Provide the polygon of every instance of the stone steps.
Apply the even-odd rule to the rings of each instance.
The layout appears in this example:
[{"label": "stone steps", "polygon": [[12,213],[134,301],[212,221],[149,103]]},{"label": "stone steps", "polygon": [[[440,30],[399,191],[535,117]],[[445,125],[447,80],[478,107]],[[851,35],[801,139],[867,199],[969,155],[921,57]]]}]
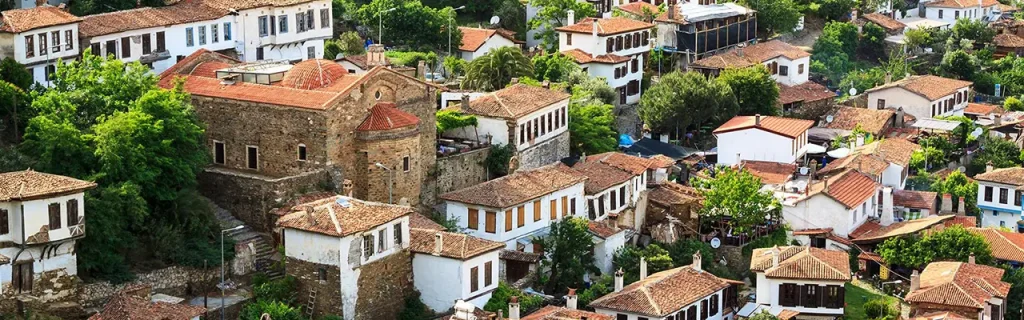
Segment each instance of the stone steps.
[{"label": "stone steps", "polygon": [[[282,259],[275,248],[269,241],[269,236],[257,232],[232,215],[228,210],[221,208],[210,202],[211,207],[222,229],[228,229],[242,226],[242,228],[225,232],[225,236],[231,238],[237,243],[251,243],[253,250],[253,261],[265,261],[260,263],[266,265],[269,260],[271,266]],[[272,279],[283,277],[283,270],[278,270],[268,265],[263,271]]]}]

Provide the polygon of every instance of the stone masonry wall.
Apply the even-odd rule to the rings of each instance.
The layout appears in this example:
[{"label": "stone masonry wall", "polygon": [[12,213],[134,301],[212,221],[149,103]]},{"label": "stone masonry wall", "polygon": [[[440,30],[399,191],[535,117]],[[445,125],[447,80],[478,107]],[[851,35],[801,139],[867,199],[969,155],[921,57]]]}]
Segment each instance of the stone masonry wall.
[{"label": "stone masonry wall", "polygon": [[102,307],[111,296],[126,286],[140,284],[152,285],[152,293],[160,293],[178,297],[187,297],[201,294],[204,288],[212,288],[215,283],[219,281],[220,269],[214,267],[207,270],[177,266],[173,266],[143,274],[138,274],[134,281],[117,285],[104,282],[86,284],[82,285],[78,299],[83,308]]},{"label": "stone masonry wall", "polygon": [[485,162],[490,153],[490,147],[486,148],[449,156],[443,157],[437,159],[437,193],[438,195],[476,185],[488,181],[488,172]]},{"label": "stone masonry wall", "polygon": [[316,190],[326,181],[330,181],[330,176],[325,169],[287,178],[271,179],[264,177],[242,174],[236,171],[220,170],[215,167],[210,167],[198,176],[199,188],[202,194],[210,199],[219,206],[228,210],[236,217],[258,232],[268,232],[272,230],[274,221],[270,221],[268,214],[271,209],[278,206],[292,195]]},{"label": "stone masonry wall", "polygon": [[[411,206],[416,206],[420,204],[423,170],[420,148],[420,132],[431,128],[422,128],[418,130],[402,130],[398,132],[379,132],[372,136],[360,136],[356,145],[357,159],[356,163],[355,174],[348,175],[354,183],[356,198],[385,203],[389,201],[389,188],[393,193],[393,203],[401,205],[400,199],[406,199]],[[375,166],[377,162],[391,169],[391,171],[384,170]],[[404,170],[404,160],[407,156],[409,160],[409,170]],[[389,179],[393,184],[389,187]]]},{"label": "stone masonry wall", "polygon": [[520,165],[519,170],[523,170],[535,168],[546,165],[551,164],[569,156],[570,144],[570,134],[568,130],[561,134],[541,144],[532,147],[523,151],[519,155]]},{"label": "stone masonry wall", "polygon": [[403,250],[382,259],[361,266],[358,282],[359,289],[355,319],[396,319],[398,314],[404,306],[404,297],[414,290],[413,284],[412,255],[408,250]]},{"label": "stone masonry wall", "polygon": [[[316,290],[316,299],[313,305],[313,318],[319,318],[328,315],[342,315],[343,304],[339,290],[340,286],[340,271],[337,265],[333,265],[319,264],[307,261],[286,257],[286,273],[295,277],[297,281],[296,294],[298,298],[297,302],[305,308],[309,300],[310,289]],[[322,268],[326,272],[325,281],[320,281],[319,273]]]}]

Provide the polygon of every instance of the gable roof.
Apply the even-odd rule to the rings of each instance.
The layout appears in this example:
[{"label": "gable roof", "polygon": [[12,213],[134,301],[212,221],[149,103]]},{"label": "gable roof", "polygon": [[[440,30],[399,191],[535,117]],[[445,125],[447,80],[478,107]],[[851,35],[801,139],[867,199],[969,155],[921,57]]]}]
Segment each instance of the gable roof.
[{"label": "gable roof", "polygon": [[873,243],[880,242],[892,237],[907,235],[917,233],[943,223],[947,220],[954,218],[952,215],[941,216],[933,215],[923,218],[894,223],[888,226],[882,226],[876,223],[870,222],[874,225],[865,224],[851,232],[850,236],[855,243]]},{"label": "gable roof", "polygon": [[697,270],[691,265],[658,272],[625,287],[619,292],[610,293],[593,301],[589,306],[595,308],[607,309],[657,317],[664,317],[675,312],[688,305],[701,300],[706,297],[731,285],[734,281],[719,278],[706,271]]},{"label": "gable roof", "polygon": [[818,194],[824,194],[843,205],[848,209],[853,208],[860,205],[874,194],[878,184],[875,180],[857,171],[850,169],[845,169],[837,174],[821,181],[808,186],[807,196],[796,200],[799,202],[810,198]]},{"label": "gable roof", "polygon": [[514,38],[508,38],[507,34],[494,29],[475,28],[467,27],[458,27],[458,28],[462,34],[462,43],[458,49],[461,51],[475,52],[487,41],[496,35],[507,39],[510,41],[516,42]]},{"label": "gable roof", "polygon": [[128,31],[157,27],[166,27],[181,24],[218,19],[231,13],[227,10],[221,9],[208,6],[200,1],[184,1],[171,5],[157,8],[146,7],[85,16],[79,26],[80,34],[85,37],[92,37]]},{"label": "gable roof", "polygon": [[588,230],[595,236],[599,238],[606,239],[615,235],[622,232],[626,231],[626,228],[622,228],[618,226],[614,219],[607,219],[600,221],[588,221]]},{"label": "gable roof", "polygon": [[[203,307],[181,304],[174,304],[163,302],[152,302],[148,296],[149,288],[134,288],[130,286],[113,295],[100,312],[89,317],[90,320],[188,320],[205,314],[207,310]],[[147,296],[140,296],[132,291],[144,291]]]},{"label": "gable roof", "polygon": [[656,185],[648,192],[648,198],[651,202],[666,206],[677,204],[695,203],[699,205],[703,199],[698,190],[692,187],[673,182],[668,182]]},{"label": "gable roof", "polygon": [[600,314],[583,310],[569,309],[565,307],[549,305],[519,319],[524,320],[584,320],[611,320],[615,319],[613,316]]},{"label": "gable roof", "polygon": [[41,28],[74,23],[82,21],[82,19],[54,6],[46,5],[25,9],[16,9],[0,12],[0,32],[15,33],[19,33]]},{"label": "gable roof", "polygon": [[389,103],[379,102],[369,109],[369,113],[364,120],[356,129],[356,131],[382,131],[408,127],[414,127],[419,124],[420,119],[414,115],[396,108],[395,103]]},{"label": "gable roof", "polygon": [[581,177],[585,177],[587,181],[585,185],[585,193],[589,195],[597,194],[603,191],[613,187],[627,182],[635,176],[623,170],[614,167],[608,164],[597,161],[588,161],[575,164],[571,169]]},{"label": "gable roof", "polygon": [[[200,1],[210,6],[225,9],[231,9],[240,10],[271,6],[287,6],[305,3],[315,1],[313,0],[191,0],[194,1]],[[185,2],[190,0],[172,0],[170,1]]]},{"label": "gable roof", "polygon": [[[755,128],[781,135],[790,138],[794,138],[806,132],[806,130],[813,126],[814,121],[810,120],[770,116],[736,116],[731,119],[714,130],[712,133],[717,134],[741,130]],[[757,117],[761,117],[758,125]]]},{"label": "gable roof", "polygon": [[985,307],[989,299],[994,297],[1007,298],[1011,284],[1001,281],[1004,270],[996,267],[959,262],[950,262],[945,261],[930,263],[920,275],[920,289],[909,292],[904,299],[911,303],[928,303],[958,307],[963,307],[980,309]]},{"label": "gable roof", "polygon": [[[409,248],[412,252],[462,260],[467,260],[485,253],[497,251],[505,247],[504,243],[487,240],[468,235],[437,230],[410,228],[410,244]],[[441,241],[441,252],[435,252],[437,235],[440,235]]]},{"label": "gable roof", "polygon": [[866,93],[869,93],[891,88],[901,88],[908,91],[926,98],[930,101],[933,101],[955,93],[959,90],[972,85],[972,82],[952,79],[931,75],[924,75],[922,76],[912,76],[887,84],[882,85],[866,90]]},{"label": "gable roof", "polygon": [[648,10],[652,13],[657,15],[660,11],[659,7],[653,4],[646,2],[641,1],[637,1],[618,6],[614,8],[634,15],[640,16],[644,15],[644,9]]},{"label": "gable roof", "polygon": [[740,166],[751,174],[760,178],[762,184],[771,184],[775,185],[782,184],[788,181],[791,176],[797,171],[797,164],[789,164],[767,161],[742,160]]},{"label": "gable roof", "polygon": [[853,130],[860,124],[861,129],[873,135],[878,135],[882,134],[887,125],[891,123],[895,115],[894,111],[889,109],[875,110],[865,108],[847,107],[844,106],[839,108],[832,118],[832,122],[826,122],[823,127],[832,129]]},{"label": "gable roof", "polygon": [[969,102],[967,107],[964,111],[965,114],[982,115],[987,115],[995,113],[1004,113],[1003,109],[999,106],[990,104]]},{"label": "gable roof", "polygon": [[900,138],[888,138],[861,146],[857,152],[864,154],[871,154],[879,156],[891,163],[897,164],[905,168],[909,166],[910,160],[914,152],[921,149],[921,146],[906,139]]},{"label": "gable roof", "polygon": [[289,228],[322,234],[330,236],[343,237],[372,229],[378,226],[415,213],[411,207],[364,201],[339,195],[295,206],[292,212],[279,219],[277,225],[284,228]]},{"label": "gable roof", "polygon": [[1007,168],[1001,168],[979,174],[974,177],[975,180],[981,181],[992,182],[1016,186],[1020,187],[1024,185],[1024,168],[1020,167],[1011,167]]},{"label": "gable roof", "polygon": [[81,180],[69,177],[39,172],[28,169],[29,170],[0,173],[0,202],[15,201],[23,201],[44,198],[49,196],[80,192],[95,187],[96,183]]},{"label": "gable roof", "polygon": [[594,56],[579,49],[570,49],[572,50],[562,51],[562,54],[572,58],[579,64],[595,63],[608,64],[615,64],[627,62],[630,58],[614,54],[607,54]]},{"label": "gable roof", "polygon": [[779,94],[778,103],[782,105],[788,104],[801,101],[806,102],[813,102],[832,98],[836,97],[836,94],[824,86],[815,82],[809,81],[802,84],[791,86],[783,84],[778,84],[779,90]]},{"label": "gable roof", "polygon": [[869,13],[860,17],[865,20],[873,23],[891,32],[895,31],[900,30],[907,27],[905,24],[886,15],[877,13]]},{"label": "gable roof", "polygon": [[586,162],[591,162],[596,161],[604,163],[627,172],[633,175],[639,175],[644,173],[651,167],[654,160],[631,155],[620,152],[606,152],[601,154],[590,155],[586,157]]},{"label": "gable roof", "polygon": [[780,57],[784,57],[790,60],[794,60],[802,58],[809,57],[809,53],[800,48],[779,40],[773,40],[743,47],[736,47],[726,52],[707,57],[693,62],[693,67],[699,67],[720,69],[733,68],[741,68],[760,64],[766,61]]},{"label": "gable roof", "polygon": [[470,101],[468,106],[460,106],[456,107],[464,113],[481,116],[508,119],[517,119],[549,106],[568,100],[570,96],[568,93],[520,83],[505,88],[494,92],[488,93]]},{"label": "gable roof", "polygon": [[862,154],[858,153],[847,156],[847,157],[834,160],[818,171],[821,174],[826,174],[840,170],[849,169],[855,170],[873,176],[879,176],[890,164],[880,157],[868,154]]},{"label": "gable roof", "polygon": [[557,31],[564,32],[592,34],[595,19],[597,22],[598,36],[604,36],[635,31],[653,28],[653,24],[642,21],[621,17],[614,17],[610,18],[585,18],[574,24],[556,28]]},{"label": "gable roof", "polygon": [[910,190],[897,190],[893,190],[893,204],[900,207],[920,209],[927,209],[934,214],[935,210],[935,204],[938,194],[935,192]]},{"label": "gable roof", "polygon": [[1024,47],[1024,39],[1014,34],[1008,33],[1000,33],[993,38],[993,42],[996,46],[1003,47],[1016,48],[1020,48]]},{"label": "gable roof", "polygon": [[[978,6],[979,0],[939,0],[925,3],[926,6],[931,7],[963,8],[974,7]],[[981,5],[983,7],[988,7],[997,5],[1000,3],[996,0],[980,0]]]},{"label": "gable roof", "polygon": [[1004,231],[992,228],[970,228],[969,230],[983,237],[990,246],[993,257],[999,260],[1017,262],[1019,263],[1024,262],[1024,234],[1013,232]]},{"label": "gable roof", "polygon": [[439,197],[444,200],[479,205],[499,209],[515,206],[568,187],[584,182],[588,179],[576,173],[570,168],[560,163],[556,163],[533,169],[517,171],[509,175],[473,186],[443,194]]},{"label": "gable roof", "polygon": [[[810,247],[793,246],[777,247],[754,249],[751,259],[750,270],[754,272],[762,272],[769,278],[820,280],[838,280],[847,281],[851,279],[851,273],[849,263],[849,254],[844,251],[823,249]],[[774,261],[773,255],[777,253],[779,257],[777,266],[773,266]]]}]

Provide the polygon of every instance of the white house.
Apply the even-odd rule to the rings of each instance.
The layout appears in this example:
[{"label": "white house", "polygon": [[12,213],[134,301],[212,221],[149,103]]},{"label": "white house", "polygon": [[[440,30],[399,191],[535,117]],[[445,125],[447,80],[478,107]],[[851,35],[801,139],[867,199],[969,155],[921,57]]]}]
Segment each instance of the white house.
[{"label": "white house", "polygon": [[820,172],[825,173],[848,168],[859,171],[879,181],[882,185],[901,190],[905,187],[906,181],[909,174],[909,167],[910,159],[914,152],[921,149],[919,145],[902,138],[892,138],[873,142],[862,146],[856,147],[850,155],[844,158],[835,160],[823,168]]},{"label": "white house", "polygon": [[981,217],[981,227],[1008,227],[1016,230],[1018,221],[1022,220],[1022,187],[1024,187],[1024,168],[1017,167],[994,169],[989,170],[974,177],[978,184],[978,194],[977,205],[982,212]]},{"label": "white house", "polygon": [[780,117],[754,115],[756,116],[738,116],[734,117],[713,131],[718,143],[718,164],[731,166],[737,164],[742,160],[755,160],[785,163],[793,163],[804,152],[804,147],[807,143],[807,130],[814,125],[815,121]]},{"label": "white house", "polygon": [[506,145],[513,143],[519,156],[520,168],[529,169],[552,163],[569,156],[568,109],[570,95],[564,92],[523,84],[515,84],[506,88],[471,99],[469,95],[464,95],[461,104],[453,109],[477,117],[478,124],[474,127],[466,127],[447,131],[441,136],[477,140],[495,145]]},{"label": "white house", "polygon": [[760,64],[765,66],[777,82],[786,86],[795,86],[809,82],[810,53],[780,40],[772,40],[747,46],[740,45],[726,52],[707,57],[693,62],[689,67],[706,74],[717,76],[723,69],[751,67]]},{"label": "white house", "polygon": [[641,21],[621,17],[605,18],[587,18],[575,23],[573,11],[569,10],[566,26],[556,28],[559,34],[559,51],[572,58],[593,77],[603,77],[619,96],[617,104],[621,105],[638,103],[642,92],[640,85],[643,75],[646,57],[652,46],[652,32],[653,24]]},{"label": "white house", "polygon": [[866,91],[869,109],[878,110],[889,108],[896,109],[902,107],[905,113],[912,115],[918,119],[925,119],[939,116],[962,115],[969,102],[972,82],[957,80],[931,75],[913,76],[873,88]]},{"label": "white house", "polygon": [[894,213],[896,221],[902,221],[918,219],[929,216],[934,214],[938,214],[938,209],[937,205],[938,199],[938,194],[934,192],[910,190],[893,190]]},{"label": "white house", "polygon": [[[282,228],[282,239],[286,254],[286,273],[297,278],[301,296],[315,295],[312,315],[341,314],[346,319],[354,319],[371,315],[372,310],[360,309],[374,307],[356,302],[366,300],[361,295],[380,298],[401,296],[412,288],[411,279],[413,274],[401,274],[401,270],[409,270],[411,265],[408,249],[410,245],[410,217],[415,211],[409,207],[362,201],[344,196],[335,196],[295,206],[292,212],[279,219],[277,225]],[[375,286],[376,290],[369,292],[360,284],[370,280],[389,284]],[[380,277],[378,273],[395,267],[391,277]]]},{"label": "white house", "polygon": [[802,316],[833,318],[840,317],[844,314],[845,300],[845,283],[851,280],[851,273],[848,252],[839,250],[829,250],[810,247],[793,246],[753,249],[750,270],[756,274],[756,301],[748,304],[740,311],[740,315],[750,316],[747,312],[756,310],[760,305],[769,310],[786,309],[797,312]]},{"label": "white house", "polygon": [[487,53],[492,49],[504,47],[520,47],[519,42],[514,38],[514,34],[509,31],[503,30],[463,27],[458,27],[462,35],[462,42],[458,50],[459,57],[466,61],[470,61]]},{"label": "white house", "polygon": [[879,197],[891,197],[891,193],[885,195],[877,181],[866,175],[854,170],[847,169],[809,185],[804,194],[792,194],[782,201],[783,206],[782,211],[783,219],[795,230],[831,228],[836,235],[848,239],[851,232],[867,221],[869,217],[878,217],[879,210],[878,206],[885,201]]},{"label": "white house", "polygon": [[49,77],[56,72],[56,65],[59,60],[75,60],[79,54],[79,24],[81,19],[59,8],[47,5],[26,9],[17,9],[0,12],[0,59],[10,57],[26,67],[31,73],[35,82],[40,85],[49,86]]},{"label": "white house", "polygon": [[587,178],[585,190],[587,207],[587,215],[590,220],[603,220],[628,208],[635,208],[641,193],[647,190],[647,173],[653,160],[624,154],[617,152],[610,152],[585,157],[571,167],[580,175]]},{"label": "white house", "polygon": [[975,20],[988,21],[995,21],[1000,15],[999,2],[995,0],[932,0],[928,1],[921,1],[918,8],[919,17],[946,22],[952,25],[958,20],[964,18]]},{"label": "white house", "polygon": [[446,232],[437,228],[427,229],[418,228],[414,225],[410,232],[411,237],[410,250],[414,253],[412,261],[415,287],[421,294],[420,299],[435,312],[443,312],[450,309],[455,301],[460,300],[481,306],[487,303],[498,284],[499,276],[499,251],[505,247],[503,243],[486,240],[463,234]]},{"label": "white house", "polygon": [[154,73],[160,73],[200,49],[234,54],[238,29],[234,23],[235,18],[229,11],[209,6],[200,1],[184,1],[169,6],[154,8],[149,7],[85,16],[80,25],[81,37],[84,48],[90,48],[93,55],[112,56],[126,62],[138,61],[150,67]]},{"label": "white house", "polygon": [[233,12],[234,23],[237,27],[235,47],[240,60],[248,62],[262,60],[283,60],[294,61],[318,58],[323,58],[324,41],[333,37],[332,2],[327,0],[261,1],[201,0],[205,5]]},{"label": "white house", "polygon": [[738,288],[742,282],[717,277],[702,269],[701,255],[698,253],[693,256],[693,264],[662,271],[648,276],[646,262],[641,259],[640,280],[624,287],[621,271],[616,274],[614,291],[593,301],[589,304],[597,313],[612,316],[619,320],[670,319],[706,319],[713,320],[732,319],[737,306]]},{"label": "white house", "polygon": [[1008,307],[1008,296],[1012,284],[1002,281],[1005,270],[1001,268],[973,263],[975,257],[971,256],[968,263],[945,261],[929,263],[920,274],[915,270],[910,278],[910,292],[903,298],[911,307],[910,316],[919,316],[936,312],[953,311],[971,319],[988,320],[1005,319],[1004,314]]},{"label": "white house", "polygon": [[614,271],[613,259],[616,251],[620,249],[626,245],[628,229],[619,227],[613,220],[607,219],[603,221],[590,221],[588,225],[589,230],[594,239],[594,262],[602,274],[612,274]]},{"label": "white house", "polygon": [[460,228],[466,228],[467,234],[484,239],[505,243],[507,250],[533,252],[533,247],[518,248],[519,240],[526,242],[534,237],[545,234],[551,223],[567,216],[582,216],[585,208],[583,203],[585,178],[572,171],[569,167],[557,163],[533,169],[517,171],[509,175],[474,186],[444,194],[440,196],[444,202],[444,211],[449,219],[456,219]]},{"label": "white house", "polygon": [[73,279],[77,276],[77,256],[75,252],[76,242],[85,236],[85,215],[84,192],[96,186],[95,183],[28,170],[14,172],[0,173],[0,241],[12,244],[0,250],[0,285],[3,289],[0,295],[9,298],[23,293],[38,297],[43,302],[56,302],[77,298],[75,290],[60,285],[66,277]]}]

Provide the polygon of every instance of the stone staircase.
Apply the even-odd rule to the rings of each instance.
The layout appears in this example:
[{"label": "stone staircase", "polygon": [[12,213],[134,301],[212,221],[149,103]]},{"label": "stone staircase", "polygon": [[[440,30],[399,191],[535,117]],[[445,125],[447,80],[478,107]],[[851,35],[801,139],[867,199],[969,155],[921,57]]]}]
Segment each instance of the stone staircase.
[{"label": "stone staircase", "polygon": [[269,278],[274,279],[283,277],[283,269],[276,267],[283,258],[274,247],[269,240],[269,235],[262,234],[255,231],[238,219],[225,209],[221,208],[210,202],[211,205],[222,229],[227,229],[236,228],[242,226],[240,229],[228,231],[224,235],[238,243],[249,243],[249,250],[253,251],[251,269],[265,273]]}]

